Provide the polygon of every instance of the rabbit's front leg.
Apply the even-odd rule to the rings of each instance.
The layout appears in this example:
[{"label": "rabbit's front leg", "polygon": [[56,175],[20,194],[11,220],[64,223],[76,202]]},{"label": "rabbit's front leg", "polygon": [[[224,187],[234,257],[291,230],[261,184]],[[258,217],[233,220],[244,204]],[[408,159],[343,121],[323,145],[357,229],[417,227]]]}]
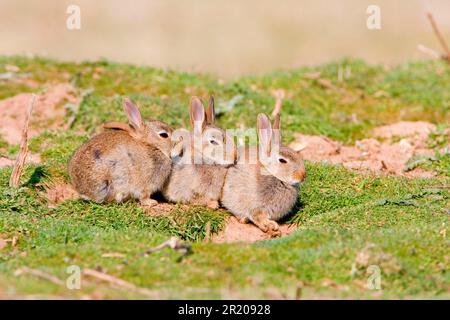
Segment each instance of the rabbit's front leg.
[{"label": "rabbit's front leg", "polygon": [[207,201],[207,202],[206,206],[211,209],[215,209],[214,210],[219,208],[219,202],[215,200],[211,200]]},{"label": "rabbit's front leg", "polygon": [[205,199],[201,201],[197,200],[198,201],[192,201],[192,204],[197,205],[205,206],[211,209],[215,210],[219,208],[219,202],[215,200],[211,200]]},{"label": "rabbit's front leg", "polygon": [[281,232],[280,232],[278,223],[276,221],[269,219],[269,216],[264,210],[260,209],[256,209],[251,212],[251,215],[250,220],[259,228],[264,232],[268,233],[270,236],[275,237],[281,236]]},{"label": "rabbit's front leg", "polygon": [[194,196],[190,202],[191,204],[196,205],[206,206],[207,207],[214,210],[219,208],[219,203],[217,200],[209,199],[210,198],[198,194]]}]

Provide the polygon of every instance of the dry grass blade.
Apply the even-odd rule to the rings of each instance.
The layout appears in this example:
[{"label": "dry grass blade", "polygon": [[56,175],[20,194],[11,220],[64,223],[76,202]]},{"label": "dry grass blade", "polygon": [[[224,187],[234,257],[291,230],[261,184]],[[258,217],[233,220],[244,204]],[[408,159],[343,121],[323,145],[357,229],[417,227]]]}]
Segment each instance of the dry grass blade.
[{"label": "dry grass blade", "polygon": [[116,277],[107,274],[96,270],[86,268],[88,269],[83,269],[83,275],[90,276],[103,281],[107,282],[111,284],[130,291],[147,296],[148,297],[157,299],[159,296],[158,292],[153,291],[149,289],[145,288],[138,287],[131,283]]},{"label": "dry grass blade", "polygon": [[450,62],[450,50],[446,41],[440,31],[436,23],[432,14],[431,13],[427,13],[427,16],[433,29],[433,30],[441,45],[444,50],[444,54],[440,57],[443,59],[449,62]]},{"label": "dry grass blade", "polygon": [[326,89],[335,90],[337,89],[333,84],[331,80],[325,79],[318,79],[317,81],[319,85]]},{"label": "dry grass blade", "polygon": [[124,258],[125,256],[125,255],[121,253],[112,252],[110,253],[105,253],[100,256],[103,258]]},{"label": "dry grass blade", "polygon": [[211,221],[208,221],[205,228],[205,235],[204,242],[209,243],[211,240]]},{"label": "dry grass blade", "polygon": [[155,247],[149,249],[143,252],[142,255],[147,255],[165,248],[169,247],[175,250],[182,250],[185,254],[189,254],[191,251],[191,245],[189,244],[185,244],[181,243],[179,239],[175,237],[171,237],[170,239],[166,241]]},{"label": "dry grass blade", "polygon": [[15,163],[13,169],[10,179],[9,183],[10,187],[15,188],[19,186],[20,179],[26,159],[28,152],[28,132],[29,124],[36,98],[36,94],[32,94],[28,107],[27,114],[22,132],[20,147],[18,155]]},{"label": "dry grass blade", "polygon": [[421,44],[420,43],[417,47],[418,50],[425,54],[426,54],[435,59],[439,59],[441,58],[441,54],[438,52]]},{"label": "dry grass blade", "polygon": [[282,89],[278,89],[280,90],[275,90],[273,93],[276,99],[275,105],[271,115],[274,117],[280,113],[281,111],[282,106],[282,102],[285,96],[285,91]]},{"label": "dry grass blade", "polygon": [[26,267],[23,267],[18,269],[14,272],[15,276],[19,276],[23,274],[30,274],[40,278],[51,282],[57,285],[64,285],[64,281],[63,281],[55,276],[52,275],[43,271]]}]

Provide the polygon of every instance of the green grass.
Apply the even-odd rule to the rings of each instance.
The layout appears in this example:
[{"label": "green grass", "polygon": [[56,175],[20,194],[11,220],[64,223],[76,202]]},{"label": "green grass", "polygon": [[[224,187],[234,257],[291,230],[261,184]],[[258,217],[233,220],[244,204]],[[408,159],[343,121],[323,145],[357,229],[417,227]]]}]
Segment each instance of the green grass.
[{"label": "green grass", "polygon": [[[220,111],[233,97],[241,96],[233,108],[217,118],[220,125],[254,127],[257,112],[270,112],[275,100],[270,91],[283,88],[288,97],[284,102],[283,123],[287,140],[293,137],[290,132],[302,132],[310,134],[322,134],[344,142],[350,142],[369,135],[373,127],[401,120],[421,120],[444,124],[450,122],[450,67],[444,61],[416,62],[398,66],[388,70],[357,60],[345,60],[313,68],[304,68],[286,72],[274,72],[265,76],[240,78],[229,82],[223,82],[211,76],[175,72],[104,61],[75,64],[38,58],[32,60],[21,57],[0,57],[0,66],[10,64],[20,67],[20,73],[30,74],[32,79],[40,85],[37,90],[43,90],[48,83],[61,82],[71,82],[82,92],[90,91],[83,100],[73,127],[90,131],[106,120],[124,118],[121,107],[121,95],[131,96],[142,107],[144,115],[159,118],[173,125],[188,125],[187,108],[190,95],[194,94],[206,98],[208,94],[215,94]],[[306,77],[310,72],[321,72],[321,78],[330,80],[336,89],[325,89],[314,79]],[[352,75],[343,81],[337,82],[339,66],[349,67]],[[24,90],[2,83],[6,91],[4,97],[11,96]]]},{"label": "green grass", "polygon": [[[255,298],[294,297],[300,286],[305,298],[449,298],[448,247],[448,230],[450,203],[449,156],[443,155],[416,165],[437,170],[440,176],[429,179],[411,179],[357,174],[338,166],[307,163],[308,177],[300,192],[297,210],[286,220],[298,224],[298,230],[287,237],[253,244],[213,244],[204,241],[208,224],[214,234],[223,228],[227,213],[223,210],[213,211],[200,207],[175,207],[169,215],[156,217],[143,212],[136,203],[99,205],[79,200],[66,202],[55,208],[48,208],[41,185],[55,181],[68,181],[67,162],[74,150],[96,132],[103,121],[124,119],[121,109],[121,95],[128,95],[140,105],[145,116],[159,118],[175,126],[188,125],[187,105],[191,94],[203,96],[214,93],[217,98],[221,126],[253,127],[258,111],[270,112],[274,102],[270,90],[283,88],[288,96],[283,107],[284,140],[289,141],[295,132],[326,135],[347,143],[369,135],[372,127],[401,120],[427,120],[444,128],[449,122],[450,68],[442,62],[416,62],[387,69],[351,59],[322,66],[269,74],[261,77],[246,77],[224,83],[212,76],[181,73],[102,61],[76,64],[38,58],[0,57],[0,73],[6,63],[16,65],[43,89],[50,83],[70,81],[81,94],[86,91],[72,129],[46,132],[31,140],[30,151],[41,154],[43,162],[40,166],[27,166],[19,190],[7,187],[11,168],[0,169],[0,239],[18,238],[15,248],[9,242],[0,252],[0,297],[30,296],[76,298],[89,297],[112,298],[146,298],[141,294],[113,287],[85,277],[81,290],[71,290],[31,275],[14,276],[16,269],[26,266],[50,273],[62,279],[68,278],[66,270],[70,265],[98,269],[156,292],[160,298]],[[168,248],[143,257],[142,252],[166,240],[173,235],[192,245],[192,254],[185,256]],[[366,289],[368,265],[381,267],[381,291]],[[0,85],[0,99],[33,89],[3,81]],[[321,78],[330,80],[335,88],[327,89],[306,74],[321,71]],[[337,81],[338,68],[343,65],[351,67],[351,77],[341,82]],[[430,141],[431,147],[440,148],[446,143],[440,130]],[[18,149],[0,139],[0,154],[14,154]],[[357,257],[367,246],[372,246],[366,263],[357,262]],[[103,253],[121,253],[122,258],[104,258]],[[235,104],[227,110],[233,97]]]}]

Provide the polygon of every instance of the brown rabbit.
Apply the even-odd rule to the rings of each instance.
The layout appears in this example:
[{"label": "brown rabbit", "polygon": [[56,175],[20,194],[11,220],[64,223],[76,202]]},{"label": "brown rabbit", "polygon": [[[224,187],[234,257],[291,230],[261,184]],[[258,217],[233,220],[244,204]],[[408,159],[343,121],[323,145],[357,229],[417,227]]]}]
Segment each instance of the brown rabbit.
[{"label": "brown rabbit", "polygon": [[233,139],[226,134],[225,130],[218,128],[215,124],[215,117],[214,100],[211,96],[206,112],[200,99],[196,97],[192,97],[190,104],[190,116],[192,131],[177,131],[186,133],[181,137],[182,141],[173,148],[178,150],[172,154],[173,156],[181,152],[182,155],[173,159],[172,173],[163,190],[163,194],[167,200],[174,202],[189,203],[207,206],[214,209],[219,207],[219,201],[227,168],[234,163],[236,155],[235,145]]},{"label": "brown rabbit", "polygon": [[[229,169],[225,181],[221,201],[223,206],[239,218],[242,223],[252,222],[263,231],[275,236],[281,235],[277,221],[289,213],[295,204],[298,196],[299,184],[307,176],[302,158],[299,153],[281,144],[280,119],[278,114],[275,119],[273,131],[269,118],[264,114],[259,114],[257,121],[257,132],[259,141],[258,148],[250,147],[240,150],[237,164]],[[254,161],[249,160],[248,155],[254,155]]]},{"label": "brown rabbit", "polygon": [[90,200],[100,203],[112,201],[121,202],[130,198],[139,200],[142,205],[150,207],[156,205],[157,201],[150,198],[153,193],[160,190],[170,174],[171,166],[170,152],[172,147],[171,138],[173,129],[165,123],[157,120],[143,121],[138,107],[126,98],[124,102],[124,109],[129,121],[129,125],[115,122],[107,124],[103,127],[116,130],[106,131],[92,138],[76,150],[69,163],[69,174],[73,185],[83,199]]}]

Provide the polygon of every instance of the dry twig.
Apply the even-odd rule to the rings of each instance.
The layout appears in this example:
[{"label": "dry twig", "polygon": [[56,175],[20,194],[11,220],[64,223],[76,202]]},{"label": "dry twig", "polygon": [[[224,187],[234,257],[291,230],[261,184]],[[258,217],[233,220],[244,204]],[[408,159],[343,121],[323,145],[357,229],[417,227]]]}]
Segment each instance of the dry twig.
[{"label": "dry twig", "polygon": [[188,244],[181,243],[179,239],[175,237],[171,237],[170,239],[166,241],[155,247],[149,249],[143,252],[142,255],[147,255],[165,248],[169,247],[175,250],[180,250],[182,251],[184,255],[191,253],[191,246],[192,245]]},{"label": "dry twig", "polygon": [[322,79],[318,79],[317,81],[319,85],[326,89],[335,90],[337,89],[333,84],[331,80],[320,78]]},{"label": "dry twig", "polygon": [[205,228],[206,229],[205,231],[205,235],[204,242],[209,243],[211,240],[211,221],[208,221]]},{"label": "dry twig", "polygon": [[51,274],[39,270],[26,267],[22,267],[22,268],[17,269],[14,273],[15,276],[19,276],[23,274],[30,274],[40,278],[51,282],[57,285],[64,285],[64,281]]},{"label": "dry twig", "polygon": [[425,54],[426,54],[435,59],[439,59],[441,58],[441,54],[438,52],[432,49],[425,46],[426,45],[419,44],[417,47],[418,50]]},{"label": "dry twig", "polygon": [[83,275],[90,276],[127,290],[147,296],[153,298],[158,298],[159,294],[156,292],[149,289],[145,288],[138,287],[131,283],[116,277],[107,274],[93,269],[85,268],[87,269],[83,269]]},{"label": "dry twig", "polygon": [[282,89],[278,89],[273,92],[274,97],[275,95],[276,100],[274,108],[272,112],[272,116],[273,118],[281,112],[282,104],[282,102],[285,96],[285,91]]},{"label": "dry twig", "polygon": [[446,41],[440,31],[436,23],[432,14],[433,13],[427,13],[427,16],[429,20],[433,30],[444,51],[442,54],[421,44],[418,45],[418,50],[434,58],[435,59],[442,59],[450,63],[450,50],[448,45]]},{"label": "dry twig", "polygon": [[9,183],[10,187],[15,188],[19,186],[20,179],[26,159],[28,152],[28,132],[29,124],[34,105],[36,99],[36,95],[32,94],[28,107],[28,109],[23,129],[22,134],[19,152],[15,163],[13,169],[10,179]]},{"label": "dry twig", "polygon": [[427,13],[427,16],[432,26],[433,30],[441,45],[444,50],[444,53],[441,58],[450,62],[450,50],[448,46],[446,41],[442,35],[436,23],[432,14],[433,13]]},{"label": "dry twig", "polygon": [[117,253],[113,252],[111,253],[105,253],[100,256],[103,258],[124,258],[125,256],[125,255],[121,253]]}]

